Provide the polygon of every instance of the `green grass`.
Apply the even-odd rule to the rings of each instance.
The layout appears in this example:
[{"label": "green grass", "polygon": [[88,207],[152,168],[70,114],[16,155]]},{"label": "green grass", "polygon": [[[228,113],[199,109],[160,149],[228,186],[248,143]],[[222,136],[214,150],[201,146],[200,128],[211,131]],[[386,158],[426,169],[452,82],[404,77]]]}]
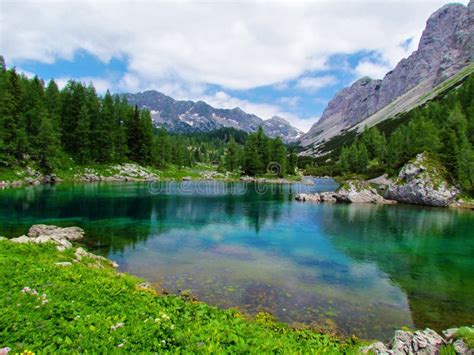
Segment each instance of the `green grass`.
[{"label": "green grass", "polygon": [[1,169],[0,170],[0,181],[12,181],[19,180],[25,177],[26,175],[25,171],[24,171],[20,169],[7,169],[3,168]]},{"label": "green grass", "polygon": [[461,338],[464,342],[468,347],[468,348],[473,349],[474,347],[474,327],[466,327],[468,326],[459,328],[455,335],[456,338]]},{"label": "green grass", "polygon": [[[255,319],[247,319],[235,310],[224,311],[206,304],[169,295],[157,295],[155,291],[138,287],[141,282],[138,278],[120,273],[91,259],[86,259],[67,267],[55,266],[56,262],[73,260],[73,251],[58,252],[53,245],[14,244],[8,241],[0,241],[0,331],[0,347],[11,347],[14,353],[27,350],[42,353],[112,353],[122,351],[145,352],[207,353],[211,352],[242,353],[355,353],[359,345],[354,339],[342,340],[335,337],[306,330],[293,330],[285,324],[276,322],[272,317],[260,316]],[[21,292],[26,287],[37,291],[39,295]]]}]

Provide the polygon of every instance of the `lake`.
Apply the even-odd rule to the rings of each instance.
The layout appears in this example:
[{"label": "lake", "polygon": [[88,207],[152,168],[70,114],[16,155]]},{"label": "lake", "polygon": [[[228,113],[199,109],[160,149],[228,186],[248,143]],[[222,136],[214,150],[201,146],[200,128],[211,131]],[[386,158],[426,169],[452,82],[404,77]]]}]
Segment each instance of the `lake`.
[{"label": "lake", "polygon": [[121,270],[140,276],[154,285],[174,293],[189,290],[199,299],[220,307],[237,307],[250,314],[260,311],[270,312],[285,322],[311,324],[335,329],[344,334],[355,334],[364,338],[388,339],[395,329],[404,326],[441,330],[453,326],[474,324],[474,212],[400,205],[332,204],[299,203],[293,200],[295,192],[332,190],[337,186],[333,180],[316,180],[316,186],[204,182],[168,183],[66,184],[0,191],[0,233],[9,237],[25,234],[31,225],[41,223],[65,226],[77,225],[85,229],[87,236],[84,242],[91,251],[118,261]]}]

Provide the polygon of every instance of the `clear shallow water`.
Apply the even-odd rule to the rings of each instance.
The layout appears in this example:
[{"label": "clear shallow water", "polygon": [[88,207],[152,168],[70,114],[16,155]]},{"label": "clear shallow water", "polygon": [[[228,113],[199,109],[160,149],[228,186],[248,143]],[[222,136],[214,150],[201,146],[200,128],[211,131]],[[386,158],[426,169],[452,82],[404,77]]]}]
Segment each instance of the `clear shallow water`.
[{"label": "clear shallow water", "polygon": [[[453,325],[474,324],[474,212],[398,205],[390,206],[297,203],[293,199],[293,194],[309,187],[276,185],[259,185],[257,194],[253,184],[224,184],[208,182],[200,183],[149,185],[145,183],[66,185],[0,191],[0,235],[15,236],[25,233],[32,224],[43,223],[81,226],[87,233],[86,245],[93,251],[118,261],[121,270],[133,273],[173,292],[189,289],[201,300],[223,307],[237,306],[248,312],[269,311],[283,321],[334,325],[342,332],[370,338],[388,339],[394,329],[403,326],[430,327],[439,330]],[[319,181],[311,190],[330,190],[335,187],[332,181]]]}]

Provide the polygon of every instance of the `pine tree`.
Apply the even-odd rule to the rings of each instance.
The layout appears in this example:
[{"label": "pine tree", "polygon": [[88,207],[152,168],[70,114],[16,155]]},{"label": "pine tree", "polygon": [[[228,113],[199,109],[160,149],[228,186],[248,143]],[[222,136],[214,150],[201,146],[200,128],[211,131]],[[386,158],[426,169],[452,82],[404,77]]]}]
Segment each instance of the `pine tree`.
[{"label": "pine tree", "polygon": [[61,114],[61,96],[57,85],[54,80],[50,80],[46,88],[44,96],[44,105],[52,122],[52,124],[58,127],[60,126]]},{"label": "pine tree", "polygon": [[76,159],[80,164],[84,164],[90,162],[92,157],[91,152],[91,121],[87,105],[84,103],[81,108],[76,130],[77,136],[77,150]]},{"label": "pine tree", "polygon": [[286,149],[280,137],[276,137],[272,142],[272,151],[271,158],[272,162],[269,164],[277,164],[275,169],[274,167],[273,169],[274,171],[279,177],[283,177],[286,171]]},{"label": "pine tree", "polygon": [[115,115],[113,98],[108,90],[107,91],[102,102],[100,113],[94,129],[95,150],[97,151],[97,161],[101,163],[113,162],[113,133],[114,123],[116,120]]},{"label": "pine tree", "polygon": [[295,148],[291,147],[290,150],[289,155],[287,161],[287,174],[292,175],[294,175],[296,171],[297,165],[297,157]]},{"label": "pine tree", "polygon": [[271,162],[271,142],[269,138],[265,134],[263,130],[262,126],[260,126],[256,132],[257,152],[258,156],[259,154],[259,158],[257,161],[257,174],[262,174],[266,173],[268,167]]},{"label": "pine tree", "polygon": [[244,147],[243,168],[244,171],[247,175],[254,176],[260,173],[262,169],[261,155],[259,153],[259,145],[258,136],[255,134],[250,134],[246,142]]},{"label": "pine tree", "polygon": [[163,167],[171,162],[171,147],[167,131],[163,128],[158,128],[155,140],[156,154],[156,163],[159,167]]},{"label": "pine tree", "polygon": [[226,147],[224,161],[224,165],[226,170],[229,171],[235,171],[239,169],[240,167],[240,150],[233,137],[232,135]]},{"label": "pine tree", "polygon": [[60,143],[59,139],[58,134],[48,116],[45,114],[40,117],[40,128],[39,133],[37,137],[38,153],[38,162],[40,169],[47,174],[51,174],[57,166],[60,155]]}]

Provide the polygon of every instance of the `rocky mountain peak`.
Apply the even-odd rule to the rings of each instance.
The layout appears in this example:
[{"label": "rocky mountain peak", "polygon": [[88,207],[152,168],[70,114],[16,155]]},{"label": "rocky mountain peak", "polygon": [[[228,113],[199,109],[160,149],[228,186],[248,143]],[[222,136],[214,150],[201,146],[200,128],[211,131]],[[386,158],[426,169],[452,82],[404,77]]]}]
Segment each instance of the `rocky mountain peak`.
[{"label": "rocky mountain peak", "polygon": [[[468,6],[457,4],[449,4],[444,6],[431,15],[427,21],[417,50],[407,58],[401,60],[393,70],[386,74],[383,80],[375,80],[365,77],[358,80],[349,87],[342,90],[329,102],[319,121],[306,134],[301,137],[300,141],[303,146],[317,145],[364,121],[390,104],[398,98],[410,92],[411,96],[406,99],[416,102],[440,83],[455,74],[474,61],[474,0],[471,0]],[[400,105],[400,110],[391,110],[382,120],[394,115],[407,107],[407,105]]]},{"label": "rocky mountain peak", "polygon": [[277,116],[273,116],[273,117],[267,120],[267,122],[269,121],[273,121],[277,123],[286,124],[291,124],[288,121],[281,117]]},{"label": "rocky mountain peak", "polygon": [[125,95],[130,104],[137,105],[141,108],[145,108],[150,109],[155,126],[163,126],[172,132],[182,133],[193,132],[201,132],[210,131],[224,127],[230,127],[242,130],[248,132],[255,132],[261,125],[266,134],[272,137],[280,136],[283,141],[290,142],[296,140],[303,133],[281,117],[264,120],[255,115],[247,113],[238,107],[231,109],[218,109],[211,106],[207,103],[203,101],[182,101],[176,100],[157,91],[152,90],[139,93]]}]

